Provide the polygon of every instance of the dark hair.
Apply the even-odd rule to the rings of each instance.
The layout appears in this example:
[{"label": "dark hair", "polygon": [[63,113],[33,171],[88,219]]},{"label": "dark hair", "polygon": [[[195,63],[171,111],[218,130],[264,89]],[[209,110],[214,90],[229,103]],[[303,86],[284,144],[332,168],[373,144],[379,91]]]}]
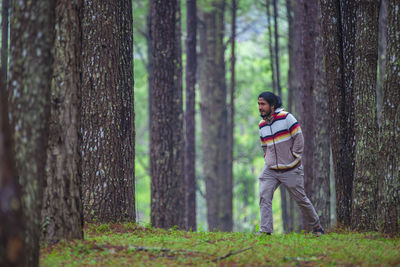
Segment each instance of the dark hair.
[{"label": "dark hair", "polygon": [[282,102],[280,97],[270,92],[262,92],[258,97],[258,98],[262,98],[268,102],[270,106],[274,106],[275,109],[282,107]]}]

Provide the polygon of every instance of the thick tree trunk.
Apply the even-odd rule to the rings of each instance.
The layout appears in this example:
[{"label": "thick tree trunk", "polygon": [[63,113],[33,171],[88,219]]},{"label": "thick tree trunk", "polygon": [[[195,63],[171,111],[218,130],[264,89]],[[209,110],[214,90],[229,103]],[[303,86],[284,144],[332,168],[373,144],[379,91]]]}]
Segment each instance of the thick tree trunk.
[{"label": "thick tree trunk", "polygon": [[322,26],[327,86],[329,94],[329,101],[331,125],[331,142],[334,168],[336,193],[336,211],[337,223],[340,225],[350,225],[351,212],[353,176],[354,172],[354,134],[353,125],[354,121],[353,104],[353,97],[352,93],[354,72],[354,44],[355,24],[354,20],[355,16],[353,2],[344,0],[330,1],[320,0],[323,20]]},{"label": "thick tree trunk", "polygon": [[379,0],[363,1],[357,1],[355,48],[355,69],[354,88],[353,92],[355,112],[355,164],[354,171],[352,211],[351,225],[353,229],[362,230],[377,230],[377,204],[378,190],[377,169],[379,165],[377,164],[378,150],[378,129],[376,115],[376,93],[377,71],[378,47],[378,24],[379,4]]},{"label": "thick tree trunk", "polygon": [[208,216],[208,224],[209,230],[213,230],[232,231],[232,210],[228,207],[232,207],[232,198],[226,197],[232,189],[227,181],[227,164],[228,160],[227,153],[228,149],[227,136],[227,124],[225,69],[223,37],[224,27],[224,12],[225,0],[213,1],[212,5],[204,15],[205,31],[204,42],[201,41],[201,49],[205,59],[201,74],[201,105],[203,152],[203,164],[206,187],[206,192]]},{"label": "thick tree trunk", "polygon": [[2,19],[1,24],[2,32],[1,53],[1,75],[2,79],[5,84],[7,83],[8,61],[8,45],[9,37],[8,39],[9,29],[9,0],[2,0]]},{"label": "thick tree trunk", "polygon": [[25,234],[25,244],[24,253],[27,259],[26,266],[38,266],[39,256],[40,216],[43,196],[42,192],[45,175],[45,164],[50,106],[50,97],[53,57],[51,52],[54,42],[53,28],[54,24],[55,6],[53,1],[13,1],[13,18],[11,24],[11,47],[9,92],[11,125],[14,132],[15,155],[19,181],[22,186],[22,207],[27,228]]},{"label": "thick tree trunk", "polygon": [[325,67],[323,59],[323,44],[321,28],[321,14],[320,5],[317,8],[317,22],[315,26],[316,35],[315,44],[315,53],[314,60],[315,64],[314,77],[315,83],[314,100],[316,113],[318,116],[315,121],[315,138],[313,142],[315,143],[315,149],[313,157],[313,167],[312,196],[314,206],[320,218],[320,222],[325,229],[330,226],[330,134],[329,101],[326,83]]},{"label": "thick tree trunk", "polygon": [[399,196],[400,190],[400,151],[399,147],[400,141],[400,63],[399,59],[400,57],[400,14],[398,11],[400,8],[400,3],[395,0],[388,0],[388,24],[387,33],[388,39],[386,69],[385,79],[383,85],[383,113],[381,134],[380,169],[378,176],[380,180],[380,191],[381,199],[379,209],[381,228],[385,233],[395,234],[399,233],[400,211],[400,200]]},{"label": "thick tree trunk", "polygon": [[277,91],[277,87],[275,73],[275,60],[273,42],[272,31],[271,12],[270,7],[271,5],[270,0],[266,0],[267,21],[268,25],[268,43],[269,55],[271,72],[272,86],[272,90],[275,94]]},{"label": "thick tree trunk", "polygon": [[13,150],[13,142],[8,119],[8,96],[5,84],[0,76],[0,203],[1,207],[0,216],[0,266],[25,266],[27,255],[24,251],[24,236],[25,226],[22,212],[21,197],[21,189],[15,169],[15,162]]},{"label": "thick tree trunk", "polygon": [[197,7],[196,0],[187,0],[187,26],[186,49],[187,56],[186,63],[186,100],[185,123],[185,156],[184,160],[185,176],[185,222],[187,230],[196,230],[196,185],[195,162],[195,92],[196,78],[197,60],[196,47],[197,25]]},{"label": "thick tree trunk", "polygon": [[53,77],[51,92],[51,106],[46,168],[46,185],[44,192],[42,214],[42,239],[50,243],[63,239],[83,238],[83,216],[81,198],[81,157],[79,151],[78,132],[80,128],[79,103],[80,83],[81,85],[80,72],[81,40],[80,23],[81,1],[74,2],[67,0],[57,0],[56,5],[56,36],[54,44],[54,54]]},{"label": "thick tree trunk", "polygon": [[133,98],[132,7],[131,1],[125,0],[116,2],[110,1],[84,1],[83,10],[82,33],[84,37],[82,47],[82,96],[81,125],[83,165],[82,169],[84,212],[85,220],[91,221],[96,220],[101,222],[120,221],[135,221],[134,186],[134,127]]},{"label": "thick tree trunk", "polygon": [[177,38],[177,21],[176,17],[179,7],[176,0],[167,2],[155,2],[151,4],[151,11],[152,21],[151,26],[153,43],[154,59],[154,74],[152,104],[151,152],[150,156],[151,164],[151,175],[152,179],[151,188],[151,222],[153,226],[166,228],[176,226],[184,228],[184,191],[183,162],[182,143],[178,140],[182,140],[183,133],[182,120],[182,107],[181,88],[178,89],[176,79],[182,79],[176,76],[179,60]]}]

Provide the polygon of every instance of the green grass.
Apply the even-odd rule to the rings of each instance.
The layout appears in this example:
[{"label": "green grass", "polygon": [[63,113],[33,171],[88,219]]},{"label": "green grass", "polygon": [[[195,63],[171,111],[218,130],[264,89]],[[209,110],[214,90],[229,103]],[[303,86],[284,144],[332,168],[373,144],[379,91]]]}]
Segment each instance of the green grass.
[{"label": "green grass", "polygon": [[140,226],[128,223],[126,224],[105,224],[97,225],[91,224],[85,227],[85,241],[62,241],[53,246],[43,245],[41,249],[40,266],[164,266],[183,265],[266,266],[291,266],[295,265],[308,266],[361,265],[400,266],[400,238],[386,238],[378,233],[353,233],[348,231],[332,232],[318,238],[306,233],[279,234],[270,236],[257,236],[253,234],[236,232],[231,233],[213,232],[189,232],[172,229],[166,230]]}]

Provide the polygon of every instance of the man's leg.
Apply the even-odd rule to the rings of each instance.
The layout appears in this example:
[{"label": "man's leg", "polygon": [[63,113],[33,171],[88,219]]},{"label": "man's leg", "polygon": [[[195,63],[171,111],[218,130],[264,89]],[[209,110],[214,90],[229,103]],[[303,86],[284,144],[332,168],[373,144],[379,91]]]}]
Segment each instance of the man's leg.
[{"label": "man's leg", "polygon": [[260,226],[260,232],[271,233],[273,232],[272,203],[272,200],[274,192],[280,183],[276,178],[276,173],[268,168],[269,167],[265,166],[264,167],[259,178],[259,182],[260,204],[260,213],[261,217]]},{"label": "man's leg", "polygon": [[316,212],[314,207],[311,202],[308,198],[305,193],[304,186],[304,175],[303,168],[304,167],[300,166],[286,172],[280,173],[278,178],[280,182],[284,185],[292,196],[293,196],[299,207],[305,220],[312,229],[320,228],[320,222],[319,217]]}]

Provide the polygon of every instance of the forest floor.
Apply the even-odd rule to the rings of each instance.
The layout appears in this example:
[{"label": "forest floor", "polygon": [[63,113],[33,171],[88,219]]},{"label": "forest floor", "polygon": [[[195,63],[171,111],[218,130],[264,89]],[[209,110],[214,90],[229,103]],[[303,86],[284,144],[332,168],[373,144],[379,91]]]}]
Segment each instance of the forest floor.
[{"label": "forest floor", "polygon": [[280,234],[268,236],[258,236],[253,233],[247,233],[235,232],[231,233],[199,231],[195,232],[180,231],[175,229],[164,230],[128,223],[124,224],[90,224],[85,227],[85,240],[79,241],[62,241],[54,245],[41,245],[40,266],[178,266],[182,265],[265,266],[320,266],[331,265],[350,266],[369,266],[373,265],[386,266],[400,266],[400,239],[385,237],[378,233],[356,233],[337,229],[320,237],[315,237],[311,234],[303,233]]}]

